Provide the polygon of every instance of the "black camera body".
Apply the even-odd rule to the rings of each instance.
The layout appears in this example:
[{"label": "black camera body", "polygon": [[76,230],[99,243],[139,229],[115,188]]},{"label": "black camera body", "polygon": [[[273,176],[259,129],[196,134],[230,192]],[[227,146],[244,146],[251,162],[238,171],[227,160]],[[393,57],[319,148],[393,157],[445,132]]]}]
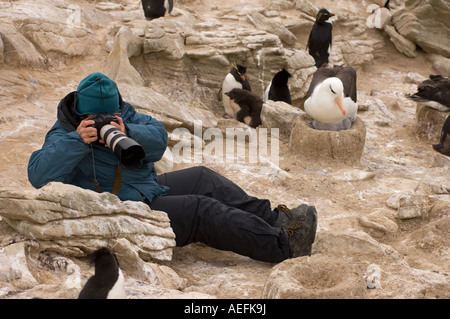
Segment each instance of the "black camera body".
[{"label": "black camera body", "polygon": [[145,153],[141,145],[127,136],[120,130],[109,123],[114,122],[119,123],[116,117],[110,114],[100,113],[96,117],[91,119],[95,122],[90,126],[97,129],[99,139],[102,139],[105,143],[115,154],[124,168],[131,169],[136,169],[140,168],[145,157]]},{"label": "black camera body", "polygon": [[103,126],[106,125],[110,124],[112,122],[117,122],[115,123],[119,124],[119,122],[116,117],[110,114],[104,113],[99,113],[96,117],[91,119],[95,123],[89,126],[96,128],[98,132],[100,139],[100,131]]}]

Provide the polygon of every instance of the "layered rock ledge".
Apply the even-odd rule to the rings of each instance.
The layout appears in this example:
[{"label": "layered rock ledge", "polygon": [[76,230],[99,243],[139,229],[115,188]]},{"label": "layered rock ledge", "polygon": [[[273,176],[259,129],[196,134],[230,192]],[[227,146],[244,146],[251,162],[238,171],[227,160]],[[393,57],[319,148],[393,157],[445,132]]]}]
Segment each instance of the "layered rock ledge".
[{"label": "layered rock ledge", "polygon": [[65,184],[53,182],[37,190],[22,190],[0,189],[0,215],[5,222],[22,235],[39,242],[39,250],[53,251],[68,256],[82,257],[104,246],[112,246],[119,240],[129,241],[131,249],[138,253],[143,260],[153,260],[166,261],[172,258],[172,249],[175,245],[175,236],[170,226],[170,222],[166,213],[159,211],[152,211],[145,203],[128,201],[122,201],[116,196],[109,193],[100,193]]}]

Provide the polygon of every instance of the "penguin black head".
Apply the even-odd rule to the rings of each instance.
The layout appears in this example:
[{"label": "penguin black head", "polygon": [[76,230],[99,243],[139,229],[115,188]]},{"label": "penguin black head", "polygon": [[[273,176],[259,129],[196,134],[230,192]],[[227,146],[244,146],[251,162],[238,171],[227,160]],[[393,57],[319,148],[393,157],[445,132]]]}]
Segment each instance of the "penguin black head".
[{"label": "penguin black head", "polygon": [[114,270],[118,268],[118,265],[117,260],[115,256],[106,246],[95,251],[91,256],[91,257],[95,264],[95,270],[96,272],[102,268],[105,264],[109,264],[113,266]]},{"label": "penguin black head", "polygon": [[244,82],[246,79],[245,75],[246,71],[246,67],[245,67],[241,65],[233,65],[232,70],[231,68],[230,72],[238,82]]},{"label": "penguin black head", "polygon": [[230,71],[229,73],[233,76],[236,81],[242,84],[242,88],[247,90],[250,91],[251,91],[251,87],[249,82],[245,74],[246,72],[246,67],[239,65],[233,64],[233,66]]},{"label": "penguin black head", "polygon": [[284,68],[276,74],[273,79],[273,83],[276,84],[280,85],[279,86],[288,84],[287,83],[289,78],[290,78],[293,76]]},{"label": "penguin black head", "polygon": [[238,95],[237,92],[237,90],[232,90],[230,91],[225,93],[225,95],[226,95],[232,100],[236,99]]},{"label": "penguin black head", "polygon": [[334,13],[330,13],[327,9],[323,8],[319,10],[316,16],[316,23],[317,23],[321,24],[326,22],[329,18],[335,16],[335,14]]}]

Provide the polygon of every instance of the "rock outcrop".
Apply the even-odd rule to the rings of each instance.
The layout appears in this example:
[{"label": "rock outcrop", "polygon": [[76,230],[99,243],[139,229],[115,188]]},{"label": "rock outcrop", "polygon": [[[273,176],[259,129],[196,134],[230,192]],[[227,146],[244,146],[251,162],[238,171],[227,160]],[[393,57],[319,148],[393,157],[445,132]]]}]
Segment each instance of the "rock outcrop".
[{"label": "rock outcrop", "polygon": [[9,65],[23,66],[43,68],[51,64],[55,64],[68,57],[86,56],[92,53],[92,43],[97,40],[92,28],[106,25],[112,22],[112,16],[101,11],[72,4],[68,1],[60,1],[56,4],[51,1],[46,0],[38,2],[30,1],[1,3],[2,14],[0,16],[0,37],[3,44],[3,61]]},{"label": "rock outcrop", "polygon": [[[367,3],[383,5],[383,1],[334,0],[333,44],[329,63],[354,66],[358,72],[358,131],[353,140],[333,131],[322,138],[312,137],[305,125],[299,134],[303,99],[315,69],[314,62],[305,49],[308,36],[319,8],[310,0],[220,1],[180,0],[170,15],[151,21],[145,20],[139,0],[115,0],[111,2],[54,0],[17,0],[0,2],[0,179],[0,298],[76,298],[83,284],[94,271],[85,255],[104,245],[112,248],[124,273],[128,298],[449,298],[449,157],[434,151],[430,144],[435,142],[446,113],[420,108],[404,96],[415,91],[417,83],[435,72],[448,75],[450,68],[448,50],[448,0],[408,0],[405,7],[397,2],[376,25],[367,25]],[[150,210],[145,204],[119,201],[114,195],[95,193],[55,182],[39,190],[33,189],[26,177],[27,162],[32,151],[40,148],[55,119],[58,102],[90,72],[102,71],[117,81],[122,97],[140,112],[152,115],[164,124],[169,134],[169,143],[164,160],[156,164],[158,173],[203,164],[234,181],[252,196],[269,199],[274,206],[282,203],[292,208],[304,202],[316,206],[320,218],[312,256],[287,260],[277,265],[259,262],[233,253],[214,249],[199,243],[177,248],[166,213]],[[294,103],[266,102],[263,112],[264,125],[256,130],[232,119],[224,119],[219,91],[223,80],[233,63],[245,64],[252,90],[261,96],[274,74],[284,67],[294,76],[288,81]],[[225,148],[228,129],[244,132],[229,149]],[[198,161],[176,162],[176,149],[181,149]],[[255,135],[261,143],[257,157],[246,140]],[[311,142],[311,149],[294,143],[303,138]],[[196,157],[197,145],[203,153]],[[303,153],[312,156],[308,159],[297,154]],[[324,155],[318,149],[331,151]]]},{"label": "rock outcrop", "polygon": [[102,247],[112,245],[119,239],[124,239],[130,242],[132,248],[143,260],[170,260],[172,255],[172,249],[175,245],[175,236],[170,226],[170,222],[165,212],[153,211],[145,204],[140,202],[120,201],[118,197],[109,193],[98,193],[70,185],[58,183],[50,183],[41,189],[25,191],[1,189],[0,194],[0,215],[5,222],[22,235],[38,242],[41,250],[54,251],[69,256],[84,256]]},{"label": "rock outcrop", "polygon": [[405,8],[392,15],[392,21],[398,33],[419,46],[428,53],[436,53],[448,58],[450,57],[450,39],[448,31],[450,28],[450,5],[448,1],[444,0],[407,0],[405,4]]}]

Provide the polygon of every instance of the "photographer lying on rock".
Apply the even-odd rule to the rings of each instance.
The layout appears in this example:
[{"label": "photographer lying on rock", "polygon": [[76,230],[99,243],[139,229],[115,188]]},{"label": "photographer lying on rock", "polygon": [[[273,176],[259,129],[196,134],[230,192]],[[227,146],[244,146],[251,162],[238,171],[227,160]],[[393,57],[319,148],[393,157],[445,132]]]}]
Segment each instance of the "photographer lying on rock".
[{"label": "photographer lying on rock", "polygon": [[116,83],[101,73],[93,73],[81,81],[76,91],[70,93],[59,102],[56,123],[47,134],[42,148],[32,153],[28,165],[28,178],[33,187],[40,188],[53,180],[100,192],[104,191],[114,193],[122,200],[143,201],[152,209],[167,212],[178,246],[183,246],[197,241],[218,249],[231,251],[261,261],[277,263],[289,258],[310,255],[317,228],[317,216],[315,207],[303,204],[291,211],[281,204],[272,211],[270,201],[250,196],[230,180],[203,166],[176,171],[157,176],[153,163],[161,159],[167,147],[167,133],[163,124],[150,116],[136,112],[133,106],[123,101],[118,91]]}]

